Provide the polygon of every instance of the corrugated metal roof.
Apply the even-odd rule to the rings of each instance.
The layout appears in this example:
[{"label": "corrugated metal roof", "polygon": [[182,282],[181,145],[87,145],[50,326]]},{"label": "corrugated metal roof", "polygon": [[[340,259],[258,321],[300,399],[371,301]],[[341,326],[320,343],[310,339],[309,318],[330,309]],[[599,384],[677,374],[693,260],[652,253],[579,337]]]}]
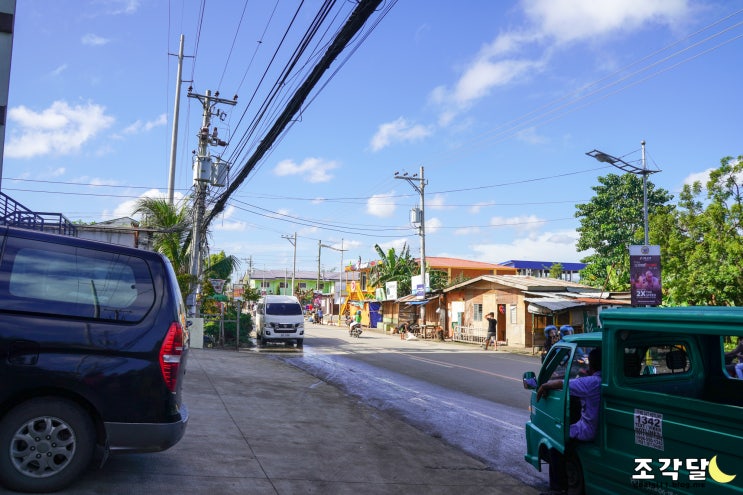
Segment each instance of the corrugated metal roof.
[{"label": "corrugated metal roof", "polygon": [[560,264],[563,268],[563,270],[570,271],[579,271],[586,267],[585,263],[566,262],[544,261],[513,260],[512,260],[507,260],[509,261],[502,262],[501,265],[513,267],[519,269],[525,269],[548,270],[555,264]]},{"label": "corrugated metal roof", "polygon": [[[532,313],[537,313],[541,314],[548,313],[552,313],[567,310],[576,307],[585,306],[585,303],[578,301],[553,298],[525,298],[525,301],[529,303],[528,311]],[[532,306],[539,308],[536,310],[532,310]]]},{"label": "corrugated metal roof", "polygon": [[448,288],[443,291],[448,292],[462,287],[480,282],[490,283],[518,289],[524,291],[547,292],[574,291],[579,290],[589,290],[594,289],[589,286],[574,282],[559,279],[536,277],[521,275],[483,275]]}]

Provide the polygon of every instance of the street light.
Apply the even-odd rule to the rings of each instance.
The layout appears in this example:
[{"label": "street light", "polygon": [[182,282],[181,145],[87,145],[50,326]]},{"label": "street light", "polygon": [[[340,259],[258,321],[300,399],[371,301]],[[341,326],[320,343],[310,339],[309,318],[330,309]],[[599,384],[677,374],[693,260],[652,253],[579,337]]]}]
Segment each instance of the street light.
[{"label": "street light", "polygon": [[641,141],[642,151],[642,167],[638,167],[613,156],[595,149],[585,154],[590,156],[603,163],[608,163],[626,172],[643,176],[643,210],[644,232],[644,246],[649,245],[648,232],[648,214],[647,191],[647,175],[654,173],[660,172],[660,170],[648,170],[646,167],[645,152],[645,140]]}]

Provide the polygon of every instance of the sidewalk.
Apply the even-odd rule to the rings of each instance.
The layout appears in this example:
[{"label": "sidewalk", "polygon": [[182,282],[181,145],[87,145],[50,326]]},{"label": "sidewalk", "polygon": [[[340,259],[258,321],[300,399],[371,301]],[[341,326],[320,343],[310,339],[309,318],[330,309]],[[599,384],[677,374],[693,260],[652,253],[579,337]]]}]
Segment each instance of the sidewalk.
[{"label": "sidewalk", "polygon": [[181,494],[385,494],[487,494],[534,495],[538,491],[504,474],[490,470],[480,462],[403,422],[345,395],[339,390],[276,358],[271,352],[247,350],[190,349],[184,393],[191,415],[186,434],[179,444],[164,453],[113,456],[102,470],[91,472],[63,493],[86,494],[146,494],[170,491]]}]

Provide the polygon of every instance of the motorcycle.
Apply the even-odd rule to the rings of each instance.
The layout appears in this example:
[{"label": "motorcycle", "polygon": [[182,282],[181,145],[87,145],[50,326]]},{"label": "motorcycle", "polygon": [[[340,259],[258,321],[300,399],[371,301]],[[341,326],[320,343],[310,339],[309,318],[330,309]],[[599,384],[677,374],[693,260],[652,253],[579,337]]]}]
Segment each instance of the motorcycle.
[{"label": "motorcycle", "polygon": [[359,338],[362,332],[361,324],[347,317],[346,322],[349,328],[349,336]]}]

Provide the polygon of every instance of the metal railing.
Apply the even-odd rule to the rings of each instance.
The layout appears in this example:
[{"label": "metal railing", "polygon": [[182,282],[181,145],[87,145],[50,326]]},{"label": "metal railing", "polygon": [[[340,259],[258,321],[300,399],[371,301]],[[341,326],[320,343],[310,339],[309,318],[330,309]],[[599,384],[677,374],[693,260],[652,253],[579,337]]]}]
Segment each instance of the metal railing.
[{"label": "metal railing", "polygon": [[0,225],[5,225],[72,236],[77,236],[77,228],[65,216],[60,213],[40,212],[35,212],[31,210],[2,192],[0,192]]}]

